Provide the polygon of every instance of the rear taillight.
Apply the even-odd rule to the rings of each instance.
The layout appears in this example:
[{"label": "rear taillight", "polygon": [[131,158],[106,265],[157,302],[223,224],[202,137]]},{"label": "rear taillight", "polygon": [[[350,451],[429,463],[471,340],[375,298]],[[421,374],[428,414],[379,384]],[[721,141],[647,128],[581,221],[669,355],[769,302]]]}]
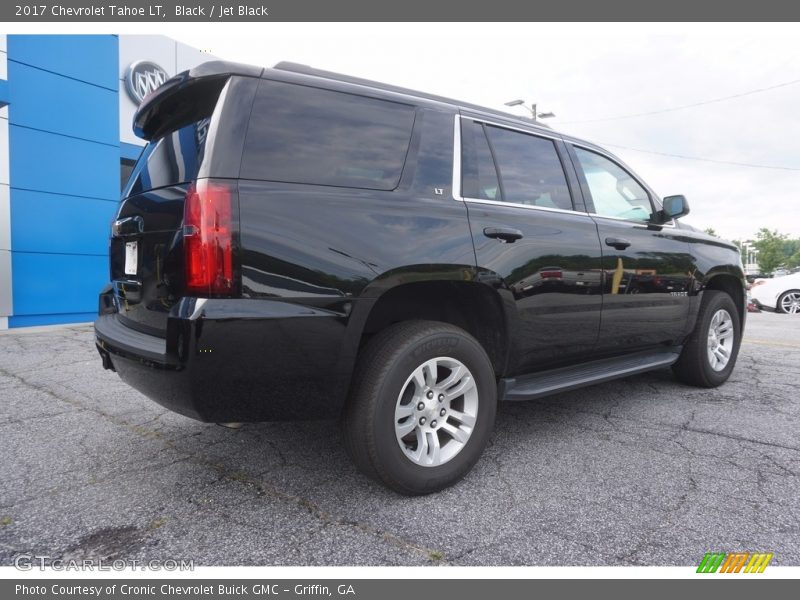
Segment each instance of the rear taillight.
[{"label": "rear taillight", "polygon": [[234,224],[232,203],[233,191],[229,184],[201,179],[190,186],[187,192],[184,208],[184,221],[183,236],[185,252],[185,271],[187,292],[199,295],[230,295],[234,293],[233,228]]}]

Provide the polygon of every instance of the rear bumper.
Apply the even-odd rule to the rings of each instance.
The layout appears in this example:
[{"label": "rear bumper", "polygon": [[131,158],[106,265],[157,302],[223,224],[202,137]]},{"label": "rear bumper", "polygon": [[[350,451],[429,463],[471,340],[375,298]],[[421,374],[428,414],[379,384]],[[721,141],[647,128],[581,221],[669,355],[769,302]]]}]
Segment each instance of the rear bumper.
[{"label": "rear bumper", "polygon": [[124,381],[166,408],[186,416],[207,422],[236,422],[330,418],[340,414],[352,366],[350,353],[343,351],[347,319],[344,313],[273,300],[229,299],[212,300],[185,298],[170,312],[165,338],[136,331],[116,312],[101,314],[95,322],[96,344],[105,367],[115,370]]},{"label": "rear bumper", "polygon": [[750,301],[759,309],[763,311],[772,312],[776,312],[776,308],[774,303],[771,305],[765,304],[760,300],[750,296]]},{"label": "rear bumper", "polygon": [[105,314],[99,316],[95,322],[95,336],[98,347],[101,351],[101,355],[112,353],[118,356],[141,362],[151,363],[152,366],[161,368],[178,367],[179,363],[170,357],[166,351],[166,339],[146,334],[135,330],[125,325],[116,314]]}]

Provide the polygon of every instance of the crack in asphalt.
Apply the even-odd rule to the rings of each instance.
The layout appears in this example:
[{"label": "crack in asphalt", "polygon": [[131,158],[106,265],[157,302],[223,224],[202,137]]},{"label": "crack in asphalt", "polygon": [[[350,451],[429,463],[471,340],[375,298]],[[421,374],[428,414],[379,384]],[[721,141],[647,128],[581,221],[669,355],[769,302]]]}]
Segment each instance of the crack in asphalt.
[{"label": "crack in asphalt", "polygon": [[[335,515],[325,510],[311,500],[282,490],[268,481],[256,479],[240,472],[231,471],[227,465],[199,457],[196,453],[181,448],[158,431],[150,430],[138,424],[134,424],[124,419],[93,407],[88,407],[77,401],[58,395],[47,387],[30,382],[17,374],[0,367],[0,375],[10,378],[31,389],[43,393],[56,400],[84,410],[90,411],[135,434],[145,437],[158,439],[164,447],[186,456],[163,467],[185,460],[189,460],[196,464],[216,471],[222,478],[242,483],[248,483],[272,497],[295,505],[306,510],[311,516],[328,526],[350,526],[368,535],[376,537],[396,547],[424,557],[433,564],[448,564],[440,551],[410,542],[395,534],[367,524]],[[152,468],[151,464],[139,469],[130,470],[135,472]]]},{"label": "crack in asphalt", "polygon": [[[794,352],[779,356],[742,354],[740,366],[724,389],[700,390],[679,385],[661,374],[637,376],[620,385],[601,385],[585,396],[571,393],[548,399],[536,406],[504,406],[505,414],[498,413],[500,424],[485,452],[482,476],[497,490],[487,495],[493,520],[462,531],[449,540],[402,522],[399,535],[397,523],[382,526],[381,518],[404,519],[405,501],[374,517],[360,509],[351,519],[348,508],[328,510],[325,501],[315,502],[315,490],[342,477],[335,472],[315,472],[307,483],[282,484],[305,465],[307,456],[283,445],[298,429],[287,429],[278,441],[269,437],[270,429],[246,429],[247,438],[217,437],[211,429],[176,427],[163,417],[170,413],[131,394],[132,410],[107,412],[87,381],[79,378],[91,352],[71,348],[92,339],[90,329],[75,329],[62,335],[0,339],[0,364],[10,354],[51,352],[53,343],[66,346],[55,361],[20,359],[20,369],[0,368],[0,394],[33,389],[36,403],[51,397],[73,408],[45,415],[15,416],[0,417],[0,426],[40,423],[52,417],[94,414],[148,442],[134,442],[149,450],[143,466],[127,468],[127,458],[98,454],[87,440],[75,440],[75,459],[99,461],[103,470],[88,482],[70,482],[67,476],[87,474],[85,466],[58,472],[63,483],[1,505],[0,509],[33,512],[37,500],[95,485],[116,486],[115,479],[125,480],[186,463],[199,466],[198,475],[208,474],[197,492],[210,491],[208,509],[225,522],[247,530],[253,538],[263,532],[264,516],[249,521],[243,507],[259,508],[259,498],[303,510],[312,517],[280,542],[286,558],[324,561],[324,542],[314,548],[314,537],[328,529],[356,532],[404,552],[387,554],[393,562],[453,565],[482,563],[497,555],[510,562],[528,564],[549,551],[526,536],[537,535],[560,548],[548,556],[570,555],[593,564],[645,564],[661,554],[673,531],[707,540],[710,531],[728,531],[722,541],[755,548],[774,538],[790,556],[796,556],[798,524],[796,505],[797,447],[787,427],[768,428],[773,422],[764,419],[754,428],[724,415],[728,412],[741,418],[773,413],[794,421],[800,417],[794,381],[800,374]],[[233,457],[244,445],[262,444],[271,458],[246,471],[235,469]],[[657,476],[632,475],[632,483],[611,469],[648,466],[635,458],[643,453],[652,463]],[[558,460],[574,460],[564,469],[566,483],[553,482],[553,491],[539,473],[559,473],[551,468]],[[726,528],[707,529],[698,518],[747,525],[735,536]],[[31,490],[33,481],[22,477],[5,481],[10,487]],[[646,408],[666,399],[677,401],[676,412]],[[601,461],[621,455],[624,462],[601,468],[594,458]],[[63,382],[43,371],[69,367]],[[419,542],[442,539],[444,553]],[[13,548],[0,540],[0,564]],[[571,486],[596,483],[598,495]],[[616,529],[606,542],[601,536],[608,523]],[[575,447],[581,452],[562,457],[556,453]],[[205,504],[193,497],[188,500],[202,510]],[[610,482],[623,483],[619,490],[609,487]],[[540,447],[555,454],[539,456]],[[581,529],[587,522],[600,529]],[[215,505],[222,491],[224,505]],[[422,498],[419,507],[431,506]]]},{"label": "crack in asphalt", "polygon": [[738,441],[770,447],[779,448],[796,452],[800,452],[800,448],[794,446],[790,446],[778,443],[754,439],[739,435],[731,434],[704,429],[688,427],[686,427],[681,430],[699,434],[716,436]]}]

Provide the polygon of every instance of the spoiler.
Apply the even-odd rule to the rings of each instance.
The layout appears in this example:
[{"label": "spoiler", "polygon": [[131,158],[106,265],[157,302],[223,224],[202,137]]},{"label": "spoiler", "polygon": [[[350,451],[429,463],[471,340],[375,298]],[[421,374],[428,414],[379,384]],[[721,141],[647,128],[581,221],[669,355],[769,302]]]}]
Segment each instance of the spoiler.
[{"label": "spoiler", "polygon": [[133,131],[140,139],[151,140],[157,138],[169,131],[193,121],[198,112],[211,112],[226,81],[232,76],[261,77],[264,68],[245,64],[225,61],[209,61],[174,76],[145,97],[135,115],[133,122]]}]

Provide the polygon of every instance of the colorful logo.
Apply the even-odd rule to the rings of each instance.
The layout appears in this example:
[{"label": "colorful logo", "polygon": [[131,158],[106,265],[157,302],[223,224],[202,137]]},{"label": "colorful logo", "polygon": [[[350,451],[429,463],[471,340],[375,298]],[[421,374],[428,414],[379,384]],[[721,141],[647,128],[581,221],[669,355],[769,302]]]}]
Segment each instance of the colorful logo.
[{"label": "colorful logo", "polygon": [[699,565],[696,572],[699,573],[737,573],[741,572],[746,573],[763,573],[773,557],[773,553],[756,553],[743,552],[739,553],[706,553]]}]

